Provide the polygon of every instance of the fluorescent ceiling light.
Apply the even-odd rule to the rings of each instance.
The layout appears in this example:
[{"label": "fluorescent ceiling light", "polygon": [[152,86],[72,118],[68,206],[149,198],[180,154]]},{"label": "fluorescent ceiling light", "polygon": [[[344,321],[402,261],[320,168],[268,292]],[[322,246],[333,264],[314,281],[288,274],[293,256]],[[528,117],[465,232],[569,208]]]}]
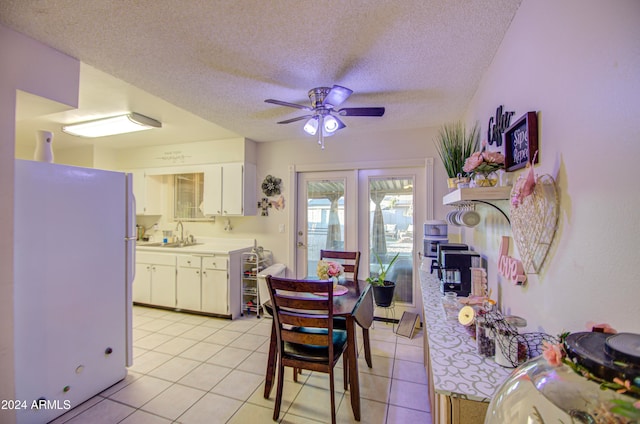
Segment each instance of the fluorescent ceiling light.
[{"label": "fluorescent ceiling light", "polygon": [[84,137],[89,137],[93,138],[140,131],[155,128],[162,128],[162,123],[146,116],[135,113],[112,117],[63,126],[61,131],[74,135]]}]

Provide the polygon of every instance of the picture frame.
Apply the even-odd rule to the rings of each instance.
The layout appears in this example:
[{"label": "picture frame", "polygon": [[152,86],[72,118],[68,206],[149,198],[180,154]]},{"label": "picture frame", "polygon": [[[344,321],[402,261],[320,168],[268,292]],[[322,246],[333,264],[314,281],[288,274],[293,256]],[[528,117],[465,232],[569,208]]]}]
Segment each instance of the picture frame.
[{"label": "picture frame", "polygon": [[505,170],[510,172],[519,169],[523,168],[533,159],[533,163],[538,163],[538,155],[535,154],[538,150],[538,135],[537,114],[534,110],[526,113],[505,130],[504,134],[505,152]]}]

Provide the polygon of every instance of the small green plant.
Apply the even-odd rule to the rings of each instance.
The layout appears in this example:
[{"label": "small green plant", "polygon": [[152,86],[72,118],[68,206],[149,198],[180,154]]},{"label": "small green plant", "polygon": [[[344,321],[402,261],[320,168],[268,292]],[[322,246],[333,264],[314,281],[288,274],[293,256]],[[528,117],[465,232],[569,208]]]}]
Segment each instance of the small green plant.
[{"label": "small green plant", "polygon": [[397,260],[400,253],[397,253],[387,266],[385,267],[382,261],[378,255],[374,252],[379,265],[380,269],[377,276],[370,276],[365,280],[374,286],[384,286],[384,282],[388,271]]},{"label": "small green plant", "polygon": [[477,124],[472,128],[471,133],[467,133],[464,125],[460,122],[456,122],[443,125],[437,137],[434,142],[436,149],[441,159],[447,173],[450,178],[455,178],[459,174],[465,175],[463,168],[466,160],[471,154],[477,150],[479,146],[480,130]]}]

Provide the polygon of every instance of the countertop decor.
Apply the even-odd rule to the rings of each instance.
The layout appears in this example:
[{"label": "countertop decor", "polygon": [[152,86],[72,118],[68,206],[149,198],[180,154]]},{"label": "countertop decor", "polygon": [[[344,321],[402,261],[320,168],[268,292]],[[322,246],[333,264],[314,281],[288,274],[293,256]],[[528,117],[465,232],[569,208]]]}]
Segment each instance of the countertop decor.
[{"label": "countertop decor", "polygon": [[465,329],[455,320],[447,319],[442,303],[443,296],[440,291],[440,284],[436,277],[428,272],[421,269],[420,276],[425,316],[424,321],[426,325],[429,348],[432,379],[435,392],[439,394],[483,402],[489,402],[512,370],[497,365],[492,358],[484,357],[478,354],[475,340],[471,338]]}]

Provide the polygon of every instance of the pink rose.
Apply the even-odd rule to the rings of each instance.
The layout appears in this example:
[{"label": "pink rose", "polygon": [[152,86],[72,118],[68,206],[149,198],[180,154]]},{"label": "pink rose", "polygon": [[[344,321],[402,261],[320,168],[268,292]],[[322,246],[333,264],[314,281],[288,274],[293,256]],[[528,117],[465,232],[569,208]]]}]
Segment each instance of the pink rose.
[{"label": "pink rose", "polygon": [[561,365],[563,356],[563,349],[561,344],[552,344],[546,341],[543,341],[543,356],[551,366],[556,367]]},{"label": "pink rose", "polygon": [[475,152],[469,157],[465,160],[465,164],[464,164],[463,169],[466,173],[471,172],[481,164],[483,163],[483,161],[482,154],[479,152]]},{"label": "pink rose", "polygon": [[485,162],[490,163],[503,164],[504,162],[504,155],[498,152],[492,152],[484,152],[483,155]]},{"label": "pink rose", "polygon": [[329,268],[328,266],[327,274],[331,277],[335,277],[341,275],[343,271],[343,267],[339,264],[335,262],[329,262]]}]

